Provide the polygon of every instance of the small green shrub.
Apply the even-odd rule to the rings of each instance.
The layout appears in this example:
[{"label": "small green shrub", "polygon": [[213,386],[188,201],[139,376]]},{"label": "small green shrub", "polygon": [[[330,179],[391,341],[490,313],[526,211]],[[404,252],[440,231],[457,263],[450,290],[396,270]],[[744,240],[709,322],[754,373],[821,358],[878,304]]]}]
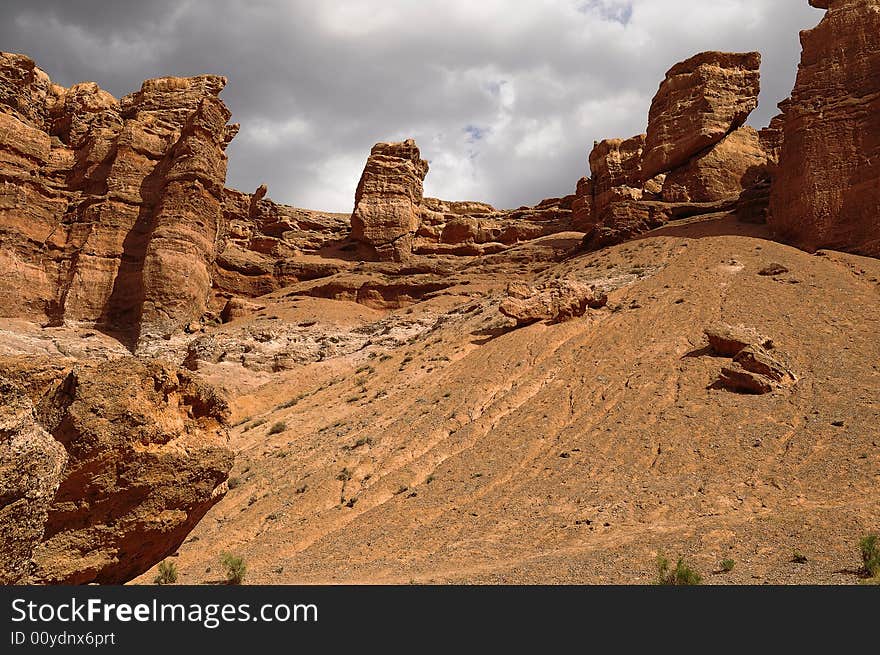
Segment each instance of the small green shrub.
[{"label": "small green shrub", "polygon": [[157,577],[155,579],[155,583],[161,585],[172,584],[176,583],[178,576],[177,569],[175,563],[165,560],[159,564]]},{"label": "small green shrub", "polygon": [[246,567],[243,558],[226,553],[221,557],[221,563],[225,570],[227,582],[232,585],[240,585],[245,577],[246,571]]},{"label": "small green shrub", "polygon": [[699,585],[702,581],[702,576],[693,569],[680,556],[674,569],[670,569],[670,563],[668,559],[662,555],[658,555],[656,562],[658,575],[656,582],[657,585]]},{"label": "small green shrub", "polygon": [[859,548],[863,564],[863,570],[865,574],[874,577],[880,577],[880,537],[876,534],[871,534],[862,538],[859,543]]},{"label": "small green shrub", "polygon": [[268,435],[273,435],[278,434],[284,432],[287,428],[286,422],[281,421],[272,425],[268,432]]},{"label": "small green shrub", "polygon": [[799,551],[794,551],[794,552],[790,561],[797,564],[805,564],[808,562],[808,558]]},{"label": "small green shrub", "polygon": [[243,428],[243,432],[249,431],[266,423],[268,421],[265,419],[256,419],[247,425]]},{"label": "small green shrub", "polygon": [[721,563],[721,567],[722,571],[726,573],[730,572],[734,569],[735,565],[735,561],[729,558],[725,558]]}]

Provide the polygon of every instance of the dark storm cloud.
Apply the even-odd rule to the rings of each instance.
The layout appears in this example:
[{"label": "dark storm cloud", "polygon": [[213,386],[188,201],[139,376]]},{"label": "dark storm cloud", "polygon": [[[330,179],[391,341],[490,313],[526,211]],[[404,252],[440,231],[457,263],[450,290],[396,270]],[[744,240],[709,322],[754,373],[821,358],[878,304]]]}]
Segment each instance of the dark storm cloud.
[{"label": "dark storm cloud", "polygon": [[249,191],[265,181],[274,200],[324,209],[350,210],[359,173],[370,147],[375,141],[415,137],[431,166],[425,192],[453,199],[481,199],[506,208],[569,192],[586,168],[586,154],[594,139],[631,136],[644,130],[650,100],[668,67],[701,50],[759,50],[764,54],[762,103],[750,122],[763,126],[776,112],[775,104],[791,90],[799,52],[798,30],[813,26],[821,15],[803,0],[550,0],[527,2],[515,0],[406,0],[317,2],[204,0],[98,2],[94,0],[43,2],[5,1],[0,48],[29,54],[60,84],[92,79],[118,96],[134,91],[143,78],[211,72],[230,78],[223,96],[243,130],[230,147],[229,184]]}]

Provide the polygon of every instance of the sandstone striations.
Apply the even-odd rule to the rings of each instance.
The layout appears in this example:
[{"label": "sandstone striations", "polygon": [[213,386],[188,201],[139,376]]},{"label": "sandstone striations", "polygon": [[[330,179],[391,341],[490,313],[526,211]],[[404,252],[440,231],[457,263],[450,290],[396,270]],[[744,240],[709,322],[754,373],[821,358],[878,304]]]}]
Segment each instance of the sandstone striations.
[{"label": "sandstone striations", "polygon": [[790,99],[781,105],[784,113],[784,143],[771,199],[771,226],[778,237],[811,251],[821,248],[838,249],[871,256],[880,256],[880,3],[876,0],[811,0],[811,5],[829,10],[817,28],[801,33],[803,52],[796,83]]},{"label": "sandstone striations", "polygon": [[226,166],[224,149],[238,127],[225,125],[230,113],[217,97],[225,84],[223,77],[162,78],[145,82],[141,90],[118,101],[91,82],[65,89],[56,85],[26,57],[3,53],[0,57],[0,116],[4,128],[0,151],[0,174],[4,183],[0,192],[0,264],[13,274],[0,281],[0,311],[7,316],[25,316],[58,324],[67,321],[89,323],[120,331],[132,345],[139,338],[143,320],[149,331],[167,331],[188,322],[204,309],[211,289],[210,270],[219,221]]}]

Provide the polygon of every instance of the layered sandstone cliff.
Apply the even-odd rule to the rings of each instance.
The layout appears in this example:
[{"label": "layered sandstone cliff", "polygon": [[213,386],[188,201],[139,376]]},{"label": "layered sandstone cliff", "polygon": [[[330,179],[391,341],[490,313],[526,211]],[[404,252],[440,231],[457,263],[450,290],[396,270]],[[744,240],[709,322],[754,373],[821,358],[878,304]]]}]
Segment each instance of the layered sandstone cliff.
[{"label": "layered sandstone cliff", "polygon": [[93,83],[80,83],[68,89],[55,85],[28,57],[4,53],[0,55],[0,171],[0,264],[7,273],[0,282],[0,312],[5,316],[24,316],[57,324],[65,321],[91,323],[119,331],[132,346],[144,334],[164,333],[198,317],[206,307],[211,287],[210,269],[217,237],[226,168],[225,147],[238,128],[226,125],[230,114],[218,97],[226,78],[208,75],[189,78],[162,78],[145,82],[140,90],[118,101]]},{"label": "layered sandstone cliff", "polygon": [[771,226],[779,238],[809,250],[824,248],[843,250],[871,256],[880,256],[880,2],[876,0],[811,0],[810,5],[829,10],[818,26],[801,34],[803,52],[796,83],[790,99],[782,104],[784,138],[777,176],[771,196]]}]

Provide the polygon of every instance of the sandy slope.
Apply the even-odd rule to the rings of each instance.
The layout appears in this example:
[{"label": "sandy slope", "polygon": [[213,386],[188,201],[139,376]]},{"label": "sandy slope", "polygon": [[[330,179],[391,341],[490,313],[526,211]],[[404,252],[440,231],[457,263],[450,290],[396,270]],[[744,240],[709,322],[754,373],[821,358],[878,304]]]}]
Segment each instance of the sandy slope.
[{"label": "sandy slope", "polygon": [[[880,262],[832,253],[812,255],[759,238],[724,235],[726,222],[690,225],[550,266],[484,276],[474,269],[474,284],[455,287],[391,317],[424,322],[401,347],[372,346],[239,387],[234,445],[239,453],[233,475],[238,485],[199,524],[175,558],[184,584],[221,580],[219,555],[226,550],[245,557],[250,583],[400,583],[413,582],[642,583],[652,580],[655,554],[684,555],[713,583],[854,583],[857,539],[880,525]],[[705,352],[702,328],[717,321],[750,326],[775,339],[777,353],[801,379],[793,389],[750,397],[709,388],[723,361]],[[585,278],[613,288],[608,308],[569,323],[513,329],[497,310],[505,281],[516,276]],[[333,317],[341,308],[337,301],[315,299],[307,311]],[[781,263],[791,271],[775,277],[757,275],[768,263]],[[710,574],[728,556],[737,562],[731,574]],[[790,562],[794,550],[808,557],[805,565]],[[284,430],[270,435],[270,427],[283,420]]]}]

